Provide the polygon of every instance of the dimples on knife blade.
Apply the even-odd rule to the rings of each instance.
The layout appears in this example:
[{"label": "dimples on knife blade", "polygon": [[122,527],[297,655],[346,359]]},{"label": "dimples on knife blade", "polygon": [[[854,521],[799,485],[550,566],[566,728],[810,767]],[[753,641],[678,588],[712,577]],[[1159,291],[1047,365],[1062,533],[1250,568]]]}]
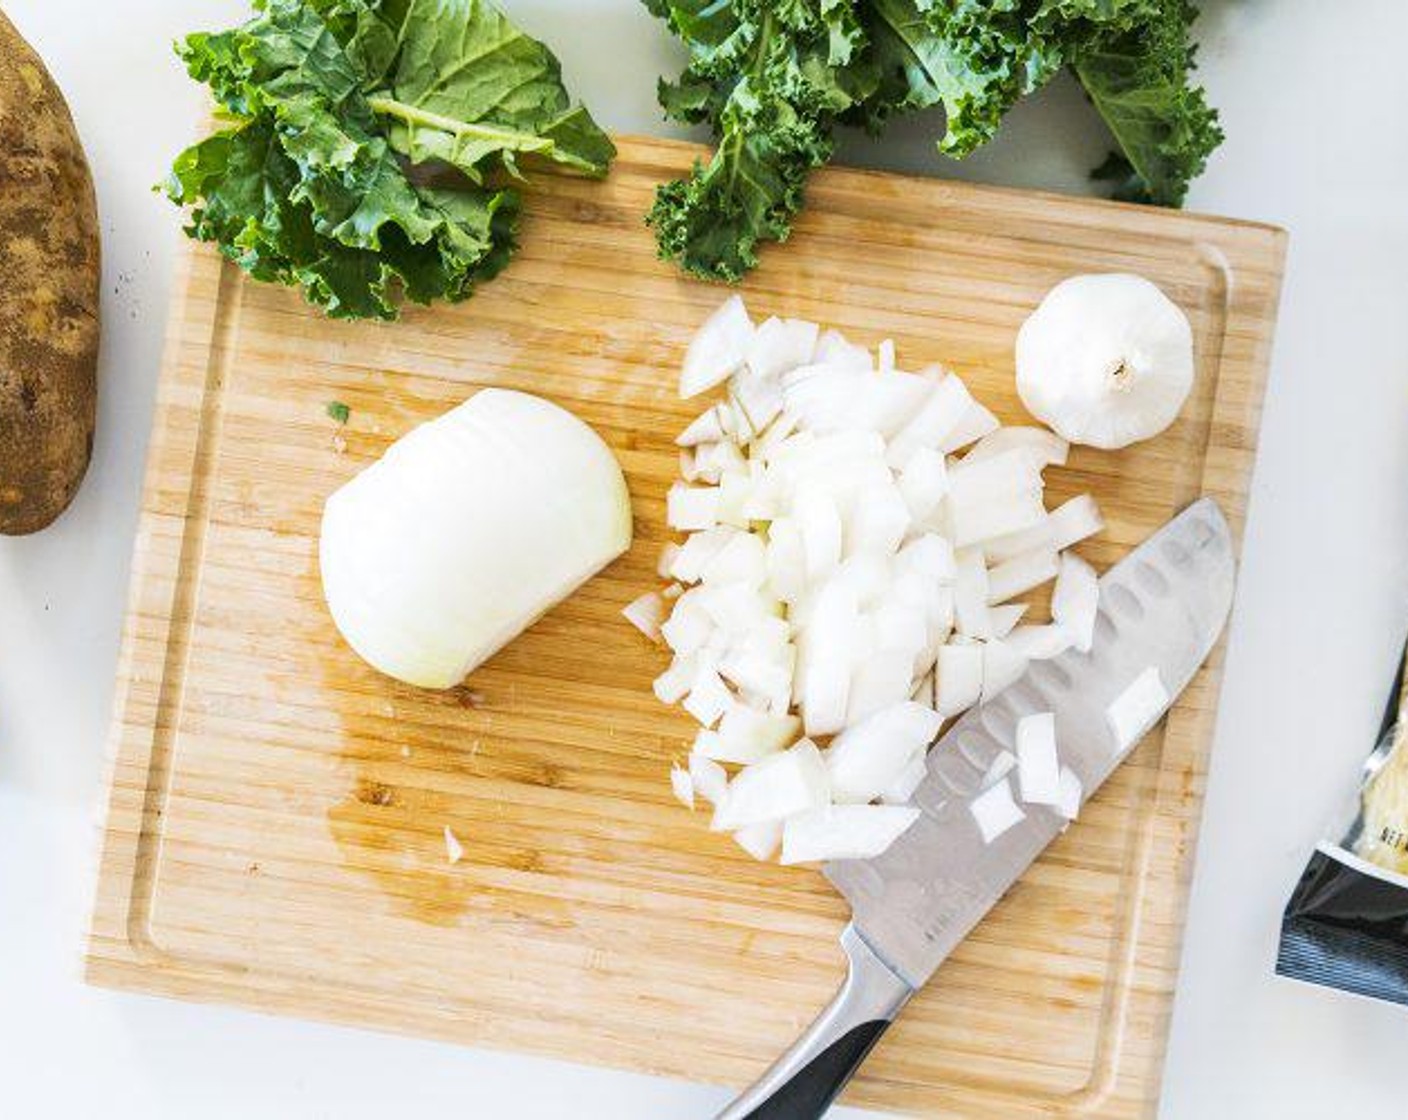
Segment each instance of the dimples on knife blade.
[{"label": "dimples on knife blade", "polygon": [[989,844],[984,842],[968,806],[994,758],[1013,747],[1018,719],[1034,712],[1055,712],[1062,762],[1077,774],[1088,797],[1124,759],[1106,718],[1107,707],[1146,669],[1156,667],[1170,696],[1176,697],[1187,685],[1215,643],[1231,605],[1235,566],[1230,530],[1215,502],[1197,501],[1103,577],[1095,645],[1090,655],[1071,651],[1054,660],[1036,663],[1020,682],[959,721],[929,753],[928,775],[913,798],[923,815],[885,854],[872,860],[831,862],[824,871],[853,907],[855,925],[863,940],[901,977],[917,990],[1067,823],[1054,809],[1028,804],[1025,819]]}]

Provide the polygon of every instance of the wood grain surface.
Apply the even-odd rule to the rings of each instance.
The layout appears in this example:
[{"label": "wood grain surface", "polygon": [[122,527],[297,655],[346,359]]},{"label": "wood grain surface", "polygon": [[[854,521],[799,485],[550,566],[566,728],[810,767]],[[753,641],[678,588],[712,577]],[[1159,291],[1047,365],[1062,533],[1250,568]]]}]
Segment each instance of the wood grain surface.
[{"label": "wood grain surface", "polygon": [[[649,685],[667,659],[620,618],[620,608],[651,585],[664,530],[664,494],[678,467],[672,438],[698,407],[676,399],[676,373],[690,333],[725,294],[660,263],[641,219],[657,183],[682,171],[698,152],[682,144],[628,139],[606,183],[543,174],[530,194],[521,255],[505,275],[460,307],[410,308],[399,325],[330,323],[289,291],[250,283],[205,247],[190,247],[172,311],[119,673],[110,808],[86,963],[91,982],[742,1086],[770,1062],[827,999],[840,977],[843,904],[815,870],[759,865],[671,799],[667,770],[692,735],[688,717],[657,704]],[[831,169],[818,175],[792,243],[771,251],[743,289],[753,311],[821,320],[872,346],[893,337],[905,368],[944,362],[1006,421],[1021,421],[1010,356],[1016,328],[1052,284],[1075,271],[1134,270],[1158,281],[1194,322],[1200,380],[1184,416],[1163,437],[1120,454],[1080,451],[1049,477],[1052,501],[1090,489],[1110,527],[1081,551],[1103,568],[1199,493],[1216,495],[1240,528],[1277,303],[1285,235],[1269,227],[1099,202]],[[1146,1116],[1156,1100],[1217,691],[1219,653],[1177,708],[908,1008],[848,1092],[853,1103],[942,1117]],[[323,499],[416,423],[438,415],[485,384],[528,389],[571,408],[604,435],[628,472],[638,532],[632,551],[448,694],[400,686],[368,669],[339,638],[322,602],[315,558]],[[447,863],[444,826],[464,843],[463,861]],[[331,399],[351,407],[345,430],[325,415]]]}]

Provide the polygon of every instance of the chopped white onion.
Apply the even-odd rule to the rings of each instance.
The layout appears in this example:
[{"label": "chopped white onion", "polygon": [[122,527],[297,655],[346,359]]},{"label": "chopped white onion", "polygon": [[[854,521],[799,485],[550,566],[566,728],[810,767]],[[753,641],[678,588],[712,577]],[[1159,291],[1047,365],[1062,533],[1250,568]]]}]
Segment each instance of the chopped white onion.
[{"label": "chopped white onion", "polygon": [[982,645],[983,678],[981,700],[986,703],[1020,679],[1027,669],[1028,661],[1004,640],[989,640]]},{"label": "chopped white onion", "polygon": [[967,645],[945,645],[937,654],[937,713],[944,718],[956,716],[979,701],[982,693],[984,655],[980,644]]},{"label": "chopped white onion", "polygon": [[784,824],[781,861],[784,865],[845,859],[867,859],[883,853],[919,818],[920,810],[903,806],[869,805],[833,805],[790,817]]},{"label": "chopped white onion", "polygon": [[671,784],[674,795],[683,805],[691,810],[695,809],[695,794],[693,782],[690,772],[678,766],[673,766],[671,772]]},{"label": "chopped white onion", "polygon": [[1017,757],[1010,751],[1003,749],[995,756],[985,772],[980,788],[985,789],[1006,778],[1017,765]]},{"label": "chopped white onion", "polygon": [[990,608],[989,615],[992,635],[993,639],[1002,639],[1007,637],[1013,630],[1029,608],[1027,604],[1007,604]]},{"label": "chopped white onion", "polygon": [[907,700],[886,708],[849,727],[836,737],[826,755],[833,800],[846,803],[866,803],[879,796],[894,783],[916,757],[920,758],[938,733],[941,721],[934,711]]},{"label": "chopped white onion", "polygon": [[954,600],[957,629],[966,637],[978,639],[988,638],[993,634],[989,605],[988,573],[980,552],[968,551],[959,554],[957,561],[957,572],[954,587]]},{"label": "chopped white onion", "polygon": [[463,846],[455,834],[447,824],[443,829],[443,837],[447,862],[453,866],[462,860],[464,853]]},{"label": "chopped white onion", "polygon": [[692,783],[693,792],[713,805],[717,806],[726,793],[728,782],[727,771],[717,762],[696,752],[692,752],[689,758],[688,772]]},{"label": "chopped white onion", "polygon": [[1070,636],[1072,647],[1087,654],[1092,649],[1099,602],[1099,581],[1094,569],[1081,558],[1071,553],[1064,553],[1061,558],[1059,572],[1052,597],[1051,609],[1053,617]]},{"label": "chopped white onion", "polygon": [[800,320],[784,320],[773,317],[767,320],[757,329],[749,344],[745,360],[750,370],[759,378],[772,379],[812,361],[820,330],[816,324]]},{"label": "chopped white onion", "polygon": [[1021,797],[1024,802],[1035,804],[1056,805],[1060,804],[1060,765],[1058,756],[1054,713],[1040,713],[1026,716],[1019,720],[1016,730],[1016,747],[1018,760]]},{"label": "chopped white onion", "polygon": [[988,599],[991,604],[1003,603],[1019,595],[1024,594],[1056,578],[1060,565],[1057,554],[1049,550],[1038,550],[1014,558],[988,570]]},{"label": "chopped white onion", "polygon": [[[701,724],[684,776],[671,778],[716,807],[713,822],[758,858],[769,858],[781,842],[786,863],[879,854],[911,818],[905,806],[926,778],[926,751],[945,721],[992,697],[1019,678],[1030,660],[1055,656],[1087,636],[1092,622],[1089,572],[1062,550],[1100,528],[1099,512],[1087,496],[1047,513],[1043,469],[1066,463],[1068,444],[1042,427],[1003,428],[957,376],[933,366],[915,374],[898,370],[893,342],[882,342],[876,355],[810,323],[774,318],[755,328],[736,297],[709,321],[692,348],[685,381],[710,388],[727,377],[726,399],[709,407],[679,438],[681,480],[668,493],[667,518],[686,538],[661,556],[659,571],[677,583],[636,601],[626,614],[649,635],[656,627],[676,658],[653,686],[661,700],[681,703]],[[1052,744],[1023,732],[1022,793],[1039,804],[1073,796]],[[1008,776],[1016,756],[1001,752],[984,781],[991,792],[983,829],[994,837],[1020,817]],[[1028,605],[1015,599],[1057,577],[1051,625],[1021,625]],[[804,735],[833,738],[825,755]],[[744,767],[730,783],[723,765]]]},{"label": "chopped white onion", "polygon": [[1030,426],[1013,426],[1000,428],[983,437],[965,456],[964,462],[971,462],[1015,449],[1021,449],[1029,453],[1040,466],[1064,466],[1068,460],[1069,443],[1058,435],[1045,428]]},{"label": "chopped white onion", "polygon": [[1103,531],[1105,524],[1097,505],[1088,493],[1069,500],[1050,514],[1050,545],[1060,553],[1080,542]]},{"label": "chopped white onion", "polygon": [[652,592],[635,599],[622,610],[623,616],[644,635],[652,641],[657,642],[661,640],[661,625],[669,613],[671,607],[660,592]]},{"label": "chopped white onion", "polygon": [[1107,708],[1107,718],[1117,744],[1117,751],[1121,753],[1131,747],[1157,723],[1169,706],[1171,698],[1156,667],[1151,666],[1143,671]]},{"label": "chopped white onion", "polygon": [[1006,643],[1010,650],[1028,660],[1048,660],[1059,656],[1072,646],[1070,634],[1063,626],[1056,624],[1018,626],[1006,637]]},{"label": "chopped white onion", "polygon": [[1003,778],[979,793],[970,803],[970,810],[980,830],[985,843],[991,843],[1025,818],[1025,814],[1013,799],[1009,779]]},{"label": "chopped white onion", "polygon": [[788,751],[772,755],[742,770],[733,780],[715,814],[713,826],[716,830],[731,830],[766,821],[777,821],[829,804],[830,796],[826,765],[815,744],[808,740],[803,740]]},{"label": "chopped white onion", "polygon": [[783,825],[781,821],[766,821],[736,829],[733,834],[735,841],[754,859],[761,862],[771,859],[778,849],[782,841]]},{"label": "chopped white onion", "polygon": [[709,530],[717,524],[720,496],[720,490],[715,487],[690,486],[683,483],[677,483],[671,487],[667,497],[667,522],[670,528],[683,532]]},{"label": "chopped white onion", "polygon": [[723,382],[743,364],[755,334],[754,327],[741,297],[735,295],[726,301],[705,323],[695,336],[686,354],[680,384],[680,396],[687,399],[706,391]]},{"label": "chopped white onion", "polygon": [[1058,812],[1069,821],[1077,819],[1081,806],[1083,794],[1082,784],[1074,772],[1066,766],[1061,766],[1059,776],[1059,796],[1056,805]]}]

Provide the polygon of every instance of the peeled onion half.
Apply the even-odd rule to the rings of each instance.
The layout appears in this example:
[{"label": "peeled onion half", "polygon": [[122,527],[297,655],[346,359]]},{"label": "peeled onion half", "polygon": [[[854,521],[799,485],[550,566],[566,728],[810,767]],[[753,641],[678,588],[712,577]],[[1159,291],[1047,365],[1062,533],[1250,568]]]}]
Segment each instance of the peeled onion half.
[{"label": "peeled onion half", "polygon": [[414,429],[326,501],[319,554],[324,594],[337,627],[354,650],[375,668],[401,681],[428,688],[449,688],[629,547],[633,530],[629,496],[620,466],[594,430],[558,405],[522,392],[486,388],[442,417]]}]

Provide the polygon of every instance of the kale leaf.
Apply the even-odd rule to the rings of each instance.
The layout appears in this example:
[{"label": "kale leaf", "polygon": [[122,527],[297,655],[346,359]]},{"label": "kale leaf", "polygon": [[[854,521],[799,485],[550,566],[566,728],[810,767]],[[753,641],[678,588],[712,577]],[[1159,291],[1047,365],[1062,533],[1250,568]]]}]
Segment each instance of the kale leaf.
[{"label": "kale leaf", "polygon": [[[488,0],[262,0],[253,19],[233,30],[189,35],[177,48],[192,77],[208,86],[232,124],[178,155],[164,188],[174,202],[191,207],[190,236],[209,241],[256,279],[300,286],[309,300],[339,318],[396,318],[399,298],[460,301],[506,265],[513,251],[521,200],[503,178],[519,175],[518,155],[553,160],[585,174],[604,175],[615,149],[583,108],[571,106],[556,59],[547,48],[517,31]],[[450,175],[408,175],[419,165],[450,170]]]}]

